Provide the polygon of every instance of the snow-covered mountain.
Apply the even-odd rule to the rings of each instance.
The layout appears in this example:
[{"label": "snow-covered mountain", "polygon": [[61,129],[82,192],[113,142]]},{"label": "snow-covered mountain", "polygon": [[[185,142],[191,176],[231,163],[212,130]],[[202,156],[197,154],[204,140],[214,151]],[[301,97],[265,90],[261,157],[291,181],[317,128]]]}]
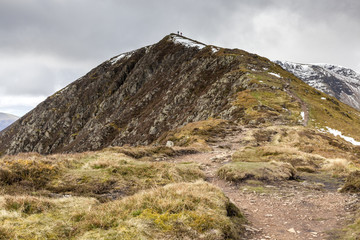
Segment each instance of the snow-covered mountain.
[{"label": "snow-covered mountain", "polygon": [[1,113],[0,111],[0,131],[4,129],[10,125],[18,119],[18,117],[17,116],[5,113]]},{"label": "snow-covered mountain", "polygon": [[359,110],[360,110],[360,74],[348,68],[343,67],[329,64],[308,64],[294,63],[286,61],[273,61],[278,64],[284,69],[292,73],[299,78],[311,86],[323,92],[335,97],[339,100]]}]

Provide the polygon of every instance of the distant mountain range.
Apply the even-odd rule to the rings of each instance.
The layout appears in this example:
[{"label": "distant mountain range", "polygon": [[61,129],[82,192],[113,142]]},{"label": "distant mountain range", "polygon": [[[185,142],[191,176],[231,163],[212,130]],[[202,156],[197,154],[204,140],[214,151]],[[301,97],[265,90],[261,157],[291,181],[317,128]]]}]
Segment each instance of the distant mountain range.
[{"label": "distant mountain range", "polygon": [[328,64],[306,64],[296,63],[285,61],[273,61],[278,64],[283,68],[296,76],[311,86],[325,93],[337,98],[339,100],[359,110],[360,110],[360,74],[351,69],[339,66]]},{"label": "distant mountain range", "polygon": [[17,116],[5,113],[1,113],[0,111],[0,131],[1,131],[10,125],[18,119],[18,117]]}]

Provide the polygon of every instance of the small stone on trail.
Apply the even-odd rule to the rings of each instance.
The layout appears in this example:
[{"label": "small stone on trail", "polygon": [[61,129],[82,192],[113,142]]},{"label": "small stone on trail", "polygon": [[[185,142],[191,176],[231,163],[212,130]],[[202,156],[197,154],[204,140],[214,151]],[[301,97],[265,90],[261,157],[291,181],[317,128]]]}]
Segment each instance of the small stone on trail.
[{"label": "small stone on trail", "polygon": [[166,147],[174,147],[174,142],[172,141],[167,141],[166,143]]},{"label": "small stone on trail", "polygon": [[288,232],[296,234],[296,232],[294,228],[291,228],[287,230]]}]

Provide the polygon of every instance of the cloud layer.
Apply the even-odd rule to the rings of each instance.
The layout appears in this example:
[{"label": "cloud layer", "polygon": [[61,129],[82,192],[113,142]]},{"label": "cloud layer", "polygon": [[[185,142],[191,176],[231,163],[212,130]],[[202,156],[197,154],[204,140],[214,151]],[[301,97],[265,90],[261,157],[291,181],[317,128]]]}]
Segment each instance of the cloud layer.
[{"label": "cloud layer", "polygon": [[[107,0],[103,1],[87,0],[1,0],[0,8],[0,110],[21,115],[35,106],[37,102],[73,81],[103,61],[117,54],[154,43],[170,32],[182,31],[185,35],[207,43],[232,48],[240,48],[273,59],[287,60],[306,63],[323,62],[346,66],[360,72],[360,46],[357,41],[360,37],[360,13],[360,2],[356,0],[345,0],[341,1],[331,0],[254,0],[250,1],[230,0],[195,1],[185,0],[135,0],[131,1]],[[1,99],[17,98],[17,106],[10,106],[8,102]]]}]

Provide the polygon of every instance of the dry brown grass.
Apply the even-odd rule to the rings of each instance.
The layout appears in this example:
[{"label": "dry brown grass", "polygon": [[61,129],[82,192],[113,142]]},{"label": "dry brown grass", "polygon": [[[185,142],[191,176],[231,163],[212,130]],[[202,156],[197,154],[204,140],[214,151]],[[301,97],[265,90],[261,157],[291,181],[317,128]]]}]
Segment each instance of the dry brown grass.
[{"label": "dry brown grass", "polygon": [[351,169],[350,163],[348,160],[344,159],[327,159],[322,167],[322,170],[329,172],[330,172],[334,175],[340,176],[342,177],[346,176],[350,173]]},{"label": "dry brown grass", "polygon": [[342,189],[341,190],[342,192],[346,192],[359,193],[360,191],[360,170],[352,172],[347,176],[346,181]]},{"label": "dry brown grass", "polygon": [[73,197],[57,199],[49,199],[29,197],[22,197],[33,204],[42,206],[44,202],[49,202],[51,207],[42,209],[31,214],[22,214],[22,208],[13,208],[7,209],[6,200],[0,197],[0,233],[11,239],[205,239],[219,240],[224,239],[242,239],[243,229],[242,225],[246,221],[241,213],[218,188],[202,181],[193,183],[179,183],[144,191],[123,199],[101,204],[94,199]]},{"label": "dry brown grass", "polygon": [[52,202],[44,198],[40,198],[28,196],[6,196],[4,199],[4,209],[8,211],[17,211],[26,214],[36,214],[41,213],[48,210],[52,208]]},{"label": "dry brown grass", "polygon": [[335,138],[325,133],[299,126],[294,127],[282,126],[273,126],[271,127],[250,130],[244,140],[245,146],[233,154],[232,159],[235,162],[265,162],[272,161],[287,162],[291,164],[300,171],[309,172],[326,171],[330,171],[339,176],[343,176],[359,167],[357,162],[358,156],[357,148],[343,140]]},{"label": "dry brown grass", "polygon": [[222,129],[225,125],[229,124],[228,121],[220,119],[209,119],[207,120],[190,123],[184,126],[168,132],[161,136],[158,141],[163,144],[167,141],[172,141],[176,144],[174,146],[191,147],[200,151],[206,151],[211,150],[207,143],[210,138],[222,133]]},{"label": "dry brown grass", "polygon": [[230,181],[239,182],[244,181],[249,179],[265,181],[276,181],[294,179],[296,175],[296,171],[291,165],[287,163],[277,162],[272,161],[270,162],[235,162],[227,164],[221,167],[218,171],[218,176],[222,178]]},{"label": "dry brown grass", "polygon": [[176,164],[164,162],[160,162],[148,161],[143,158],[149,151],[152,154],[159,154],[159,150],[145,149],[136,149],[129,155],[134,156],[135,152],[141,159],[137,160],[120,152],[124,149],[109,149],[104,151],[73,154],[66,154],[43,156],[35,154],[23,154],[15,156],[10,156],[0,159],[0,179],[1,191],[6,194],[30,193],[40,195],[63,194],[83,196],[92,196],[104,200],[108,200],[121,197],[132,194],[141,189],[145,189],[157,186],[162,186],[170,183],[188,181],[194,181],[203,178],[203,173],[198,165],[194,164]]}]

